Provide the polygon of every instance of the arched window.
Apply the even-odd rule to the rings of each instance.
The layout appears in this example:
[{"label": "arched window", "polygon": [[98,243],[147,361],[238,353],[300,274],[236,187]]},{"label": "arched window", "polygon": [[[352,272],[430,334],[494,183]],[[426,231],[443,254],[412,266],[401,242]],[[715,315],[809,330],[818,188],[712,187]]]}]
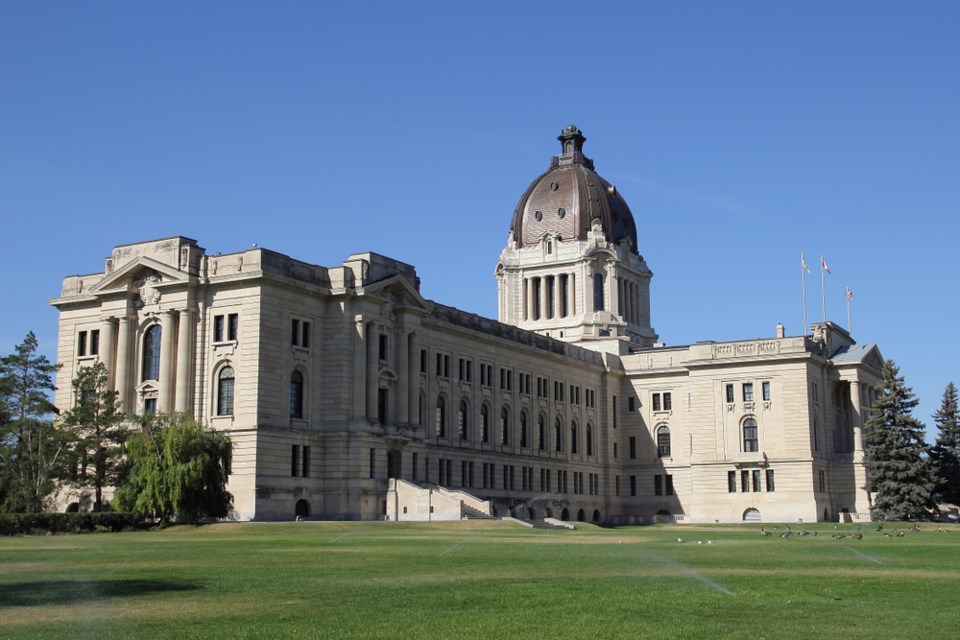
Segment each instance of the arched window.
[{"label": "arched window", "polygon": [[588,423],[586,430],[586,442],[587,456],[593,456],[593,437],[592,426]]},{"label": "arched window", "polygon": [[525,448],[529,446],[529,433],[528,416],[526,411],[521,411],[520,422],[520,447]]},{"label": "arched window", "polygon": [[756,420],[752,418],[748,418],[743,421],[742,431],[743,437],[743,452],[758,452],[758,428]]},{"label": "arched window", "polygon": [[304,398],[304,381],[301,373],[295,370],[291,375],[290,382],[290,389],[289,406],[291,419],[302,419],[304,414],[303,412]]},{"label": "arched window", "polygon": [[546,450],[546,427],[545,425],[546,419],[545,415],[541,413],[538,418],[538,448],[541,452]]},{"label": "arched window", "polygon": [[574,420],[571,425],[571,445],[570,450],[572,454],[578,454],[578,425]]},{"label": "arched window", "polygon": [[602,274],[594,274],[594,311],[604,310],[604,279]]},{"label": "arched window", "polygon": [[505,405],[501,412],[501,444],[506,446],[510,444],[510,427],[509,410]]},{"label": "arched window", "polygon": [[219,416],[233,415],[234,409],[234,388],[235,378],[234,369],[228,365],[221,369],[218,376],[217,397],[217,407],[216,414]]},{"label": "arched window", "polygon": [[461,440],[469,440],[468,423],[469,408],[466,399],[462,399],[460,405],[458,415],[458,435]]},{"label": "arched window", "polygon": [[481,441],[488,444],[490,440],[489,435],[489,409],[488,405],[484,404],[481,407],[480,425],[481,435]]},{"label": "arched window", "polygon": [[444,396],[438,396],[437,401],[435,415],[435,426],[437,437],[446,437],[446,432],[445,428],[446,422],[446,410]]},{"label": "arched window", "polygon": [[562,444],[562,431],[563,433],[562,424],[560,418],[558,417],[555,424],[555,448],[557,452],[562,452],[563,449]]},{"label": "arched window", "polygon": [[159,370],[161,339],[161,326],[156,323],[146,330],[143,337],[142,358],[142,374],[141,381],[155,380],[159,380]]},{"label": "arched window", "polygon": [[662,426],[658,428],[656,433],[658,457],[663,458],[667,458],[671,457],[671,450],[670,431],[667,426]]}]

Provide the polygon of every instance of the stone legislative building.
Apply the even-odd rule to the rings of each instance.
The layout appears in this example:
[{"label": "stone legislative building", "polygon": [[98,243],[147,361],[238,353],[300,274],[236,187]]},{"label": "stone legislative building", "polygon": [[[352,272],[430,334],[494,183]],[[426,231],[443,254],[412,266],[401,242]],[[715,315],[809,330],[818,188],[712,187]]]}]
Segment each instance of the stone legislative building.
[{"label": "stone legislative building", "polygon": [[98,273],[67,277],[52,304],[59,310],[57,406],[63,411],[73,403],[70,383],[80,367],[103,361],[126,413],[182,412],[230,436],[233,446],[229,483],[237,519],[425,519],[487,514],[533,520],[548,517],[606,523],[780,521],[809,521],[868,518],[869,504],[863,461],[863,424],[880,376],[881,357],[875,345],[859,343],[832,322],[814,324],[810,335],[789,336],[777,325],[770,338],[663,347],[651,323],[650,269],[638,250],[637,227],[622,193],[596,173],[579,129],[570,125],[560,134],[561,152],[519,198],[497,266],[499,318],[484,318],[422,298],[415,267],[374,253],[351,254],[341,266],[321,267],[258,247],[231,254],[208,255],[197,242],[183,236],[116,246]]}]

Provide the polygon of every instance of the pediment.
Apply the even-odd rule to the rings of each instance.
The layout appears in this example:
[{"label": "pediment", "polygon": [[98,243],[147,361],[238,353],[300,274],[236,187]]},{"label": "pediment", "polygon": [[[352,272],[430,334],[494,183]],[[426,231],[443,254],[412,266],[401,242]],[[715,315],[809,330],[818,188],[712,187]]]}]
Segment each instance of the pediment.
[{"label": "pediment", "polygon": [[415,288],[409,280],[399,275],[395,275],[364,286],[360,291],[362,295],[376,297],[391,301],[394,306],[411,306],[427,312],[428,308],[426,301]]},{"label": "pediment", "polygon": [[148,257],[139,257],[109,274],[99,282],[89,289],[89,293],[95,294],[122,289],[139,288],[135,283],[140,280],[150,279],[154,275],[160,278],[155,284],[163,288],[174,283],[186,283],[189,278],[187,274],[169,265]]}]

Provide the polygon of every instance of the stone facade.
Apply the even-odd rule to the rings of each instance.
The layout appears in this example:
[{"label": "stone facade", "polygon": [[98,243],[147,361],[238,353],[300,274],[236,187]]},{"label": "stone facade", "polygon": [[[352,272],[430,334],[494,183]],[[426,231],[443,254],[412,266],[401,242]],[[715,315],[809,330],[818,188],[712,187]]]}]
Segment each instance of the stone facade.
[{"label": "stone facade", "polygon": [[[176,237],[115,247],[101,272],[65,278],[60,296],[50,302],[60,311],[57,407],[71,407],[70,384],[79,367],[102,360],[127,412],[179,411],[231,436],[233,449],[229,487],[238,519],[376,519],[403,513],[397,495],[421,496],[409,483],[438,490],[435,496],[470,494],[496,514],[532,519],[555,517],[613,523],[676,520],[698,522],[830,520],[867,517],[862,427],[879,375],[881,358],[874,345],[857,345],[845,331],[829,322],[815,325],[813,335],[786,337],[780,329],[769,339],[663,347],[651,326],[649,284],[652,274],[636,249],[631,214],[615,190],[592,172],[592,163],[582,155],[582,136],[567,129],[561,137],[564,152],[524,196],[496,270],[499,286],[499,322],[423,299],[414,267],[373,253],[352,254],[341,266],[320,267],[257,247],[238,253],[210,256],[192,239]],[[517,216],[536,216],[538,184],[561,184],[575,169],[582,189],[546,187],[569,199],[555,225],[520,226]],[[591,200],[595,184],[604,186],[607,210]]]}]

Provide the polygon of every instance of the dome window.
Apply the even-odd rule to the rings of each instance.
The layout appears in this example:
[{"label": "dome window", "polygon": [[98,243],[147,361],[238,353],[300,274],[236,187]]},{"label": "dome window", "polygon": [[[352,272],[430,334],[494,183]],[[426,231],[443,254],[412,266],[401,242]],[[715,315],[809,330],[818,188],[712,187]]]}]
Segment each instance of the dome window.
[{"label": "dome window", "polygon": [[561,207],[561,208],[558,209],[558,216],[561,220],[565,217],[566,213],[565,209]]},{"label": "dome window", "polygon": [[537,221],[542,221],[543,215],[541,211],[536,211],[534,215],[534,216]]},{"label": "dome window", "polygon": [[557,191],[558,187],[558,186],[557,182],[553,181],[550,184],[550,190],[553,191]]}]

